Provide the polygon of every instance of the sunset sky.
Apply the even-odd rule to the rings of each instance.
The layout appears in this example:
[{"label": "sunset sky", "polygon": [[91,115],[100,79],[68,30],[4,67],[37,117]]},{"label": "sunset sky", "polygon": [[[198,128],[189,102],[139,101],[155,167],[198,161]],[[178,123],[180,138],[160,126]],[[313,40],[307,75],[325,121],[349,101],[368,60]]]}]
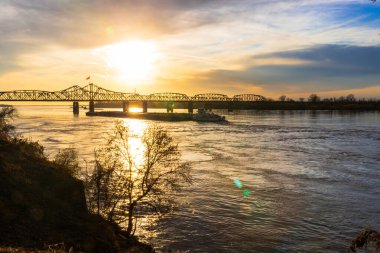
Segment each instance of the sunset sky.
[{"label": "sunset sky", "polygon": [[157,92],[178,92],[193,95],[199,93],[211,92],[227,94],[255,93],[275,98],[283,94],[296,98],[312,93],[317,93],[323,96],[338,96],[353,93],[359,97],[380,97],[380,3],[367,0],[211,0],[84,0],[2,0],[0,4],[0,90],[28,89],[59,90],[75,85],[86,85],[86,76],[91,76],[91,82],[108,89],[146,94]]}]

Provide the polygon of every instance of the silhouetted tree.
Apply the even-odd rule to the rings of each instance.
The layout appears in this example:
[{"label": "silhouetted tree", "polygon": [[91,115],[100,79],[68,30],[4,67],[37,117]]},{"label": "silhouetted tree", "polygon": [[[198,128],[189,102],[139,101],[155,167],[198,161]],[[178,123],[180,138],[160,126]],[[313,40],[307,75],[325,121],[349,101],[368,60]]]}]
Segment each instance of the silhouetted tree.
[{"label": "silhouetted tree", "polygon": [[78,158],[78,154],[74,148],[66,148],[68,149],[63,149],[59,151],[59,152],[55,157],[53,161],[64,170],[68,172],[71,176],[77,177],[79,176],[80,168]]},{"label": "silhouetted tree", "polygon": [[315,103],[320,101],[320,97],[315,94],[311,94],[308,99],[309,102]]},{"label": "silhouetted tree", "polygon": [[356,100],[355,96],[352,94],[350,94],[346,96],[346,101],[351,102],[355,102]]},{"label": "silhouetted tree", "polygon": [[11,106],[9,106],[1,108],[0,113],[0,139],[8,139],[10,138],[12,133],[14,130],[14,125],[13,127],[10,123],[9,125],[9,120],[13,119],[16,113],[16,109]]},{"label": "silhouetted tree", "polygon": [[282,95],[279,97],[279,101],[284,102],[286,99],[286,95]]},{"label": "silhouetted tree", "polygon": [[305,98],[299,98],[300,103],[301,102],[304,102],[305,100]]},{"label": "silhouetted tree", "polygon": [[20,136],[15,133],[15,127],[8,122],[13,119],[16,115],[16,109],[10,106],[0,108],[0,141],[4,141],[16,145],[24,151],[24,152],[32,157],[38,157],[42,159],[45,158],[43,146],[39,145],[38,142],[33,142]]},{"label": "silhouetted tree", "polygon": [[287,97],[286,100],[288,102],[293,102],[295,101],[291,98]]},{"label": "silhouetted tree", "polygon": [[[134,220],[137,219],[136,212],[146,214],[163,214],[169,212],[172,208],[174,204],[173,193],[181,189],[182,183],[191,183],[190,171],[190,167],[188,163],[184,163],[180,161],[180,152],[172,137],[162,128],[158,126],[149,127],[140,139],[141,143],[140,147],[131,145],[132,138],[135,142],[137,137],[131,134],[128,128],[124,126],[121,122],[118,122],[113,133],[111,134],[106,146],[96,151],[95,167],[93,171],[86,180],[89,209],[110,221],[123,226],[126,228],[125,235],[129,236],[133,235],[136,228],[136,224]],[[132,150],[140,149],[140,155],[134,154]]]},{"label": "silhouetted tree", "polygon": [[336,100],[339,102],[345,102],[346,101],[346,97],[342,96],[341,96]]}]

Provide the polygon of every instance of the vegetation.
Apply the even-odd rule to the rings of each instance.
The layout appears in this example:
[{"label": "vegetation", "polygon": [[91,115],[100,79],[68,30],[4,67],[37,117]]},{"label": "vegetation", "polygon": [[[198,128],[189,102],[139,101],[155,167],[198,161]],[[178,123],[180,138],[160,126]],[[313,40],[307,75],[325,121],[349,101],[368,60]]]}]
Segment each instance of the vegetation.
[{"label": "vegetation", "polygon": [[320,102],[320,97],[315,94],[311,94],[309,97],[308,101],[311,103],[315,103]]},{"label": "vegetation", "polygon": [[281,95],[278,100],[282,102],[285,102],[287,97],[285,96],[287,95]]},{"label": "vegetation", "polygon": [[[379,103],[380,101],[380,100],[372,99],[366,99],[364,98],[360,99],[356,99],[355,95],[353,94],[349,94],[346,96],[334,97],[326,98],[322,98],[316,94],[312,93],[314,94],[310,94],[307,100],[307,102],[312,103],[322,103],[326,102],[335,103]],[[283,95],[279,97],[278,101],[281,102],[294,102],[297,101],[293,99],[286,96],[287,95]],[[299,98],[298,102],[305,102],[305,98]]]},{"label": "vegetation", "polygon": [[358,248],[363,248],[363,247],[367,250],[368,248],[372,248],[375,250],[374,252],[380,253],[380,234],[374,230],[370,229],[367,228],[360,232],[353,240],[350,247],[351,252],[356,252],[357,247]]},{"label": "vegetation", "polygon": [[[61,150],[52,161],[48,160],[41,145],[22,138],[14,133],[14,127],[9,124],[16,112],[12,107],[0,110],[0,186],[0,246],[15,252],[27,248],[48,250],[47,245],[61,245],[61,251],[108,252],[154,252],[150,246],[138,242],[134,236],[137,218],[142,215],[163,214],[168,212],[174,207],[173,194],[180,189],[182,184],[191,182],[189,163],[180,163],[180,153],[177,145],[165,130],[157,126],[148,128],[142,137],[132,135],[127,127],[118,122],[106,145],[96,151],[93,171],[87,174],[85,182],[78,180],[80,169],[77,153],[72,148]],[[130,143],[140,141],[141,151],[136,153],[136,147]]]},{"label": "vegetation", "polygon": [[43,147],[36,142],[32,142],[25,139],[21,137],[16,135],[14,131],[15,127],[9,123],[16,115],[16,110],[12,107],[3,107],[0,111],[0,144],[4,145],[10,143],[17,146],[23,153],[27,153],[34,157],[41,159],[44,158],[44,151]]},{"label": "vegetation", "polygon": [[[172,137],[163,128],[156,126],[151,127],[147,129],[141,139],[141,143],[133,146],[130,141],[135,138],[125,126],[119,121],[115,127],[115,131],[111,134],[106,146],[96,151],[95,168],[86,180],[88,201],[88,205],[93,212],[103,217],[109,221],[125,227],[124,235],[129,236],[133,235],[136,228],[137,213],[145,215],[154,213],[161,214],[169,212],[172,208],[174,203],[172,195],[175,191],[180,190],[182,184],[191,182],[189,163],[180,163],[180,155],[177,144],[175,144]],[[140,152],[136,152],[136,148],[140,148]]]},{"label": "vegetation", "polygon": [[78,158],[78,155],[75,149],[71,148],[67,148],[67,149],[60,150],[58,154],[57,153],[53,161],[56,164],[63,170],[64,170],[71,175],[75,177],[79,177],[81,167],[80,169]]},{"label": "vegetation", "polygon": [[0,111],[0,139],[5,140],[9,140],[13,135],[14,126],[13,126],[9,124],[9,120],[13,119],[13,118],[15,115],[15,109],[12,107],[2,107]]},{"label": "vegetation", "polygon": [[106,220],[99,215],[91,214],[87,208],[83,182],[72,176],[76,171],[76,156],[73,150],[64,150],[57,155],[54,161],[48,160],[44,154],[42,146],[35,142],[31,142],[15,134],[9,120],[13,117],[15,112],[13,108],[6,108],[1,110],[0,125],[0,242],[0,249],[9,252],[21,252],[25,251],[38,253],[40,249],[50,252],[48,245],[64,245],[63,251],[74,252],[154,252],[150,246],[140,243],[133,237],[128,238],[124,236],[120,227]]}]

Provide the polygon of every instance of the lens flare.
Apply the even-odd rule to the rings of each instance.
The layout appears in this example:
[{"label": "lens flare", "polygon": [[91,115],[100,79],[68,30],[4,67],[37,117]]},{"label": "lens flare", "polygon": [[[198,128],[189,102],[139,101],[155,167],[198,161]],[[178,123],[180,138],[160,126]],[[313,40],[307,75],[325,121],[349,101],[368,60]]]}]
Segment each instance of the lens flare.
[{"label": "lens flare", "polygon": [[243,185],[241,181],[239,179],[235,178],[234,177],[233,181],[236,186],[240,189],[244,186]]}]

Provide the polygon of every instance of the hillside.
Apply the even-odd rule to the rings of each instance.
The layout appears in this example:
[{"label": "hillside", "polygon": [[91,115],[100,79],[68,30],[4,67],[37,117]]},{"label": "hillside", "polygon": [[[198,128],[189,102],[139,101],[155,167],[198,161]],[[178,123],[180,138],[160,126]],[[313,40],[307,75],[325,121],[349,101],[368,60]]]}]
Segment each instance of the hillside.
[{"label": "hillside", "polygon": [[153,251],[151,247],[140,243],[134,238],[127,239],[119,234],[120,230],[116,225],[108,223],[101,218],[91,214],[87,210],[83,185],[81,181],[74,178],[45,157],[41,146],[21,139],[11,141],[0,139],[0,246],[7,247],[7,246],[28,248],[44,249],[49,245],[63,243],[67,250],[71,248],[76,251],[93,252],[129,252],[133,247],[133,252],[149,252]]}]

